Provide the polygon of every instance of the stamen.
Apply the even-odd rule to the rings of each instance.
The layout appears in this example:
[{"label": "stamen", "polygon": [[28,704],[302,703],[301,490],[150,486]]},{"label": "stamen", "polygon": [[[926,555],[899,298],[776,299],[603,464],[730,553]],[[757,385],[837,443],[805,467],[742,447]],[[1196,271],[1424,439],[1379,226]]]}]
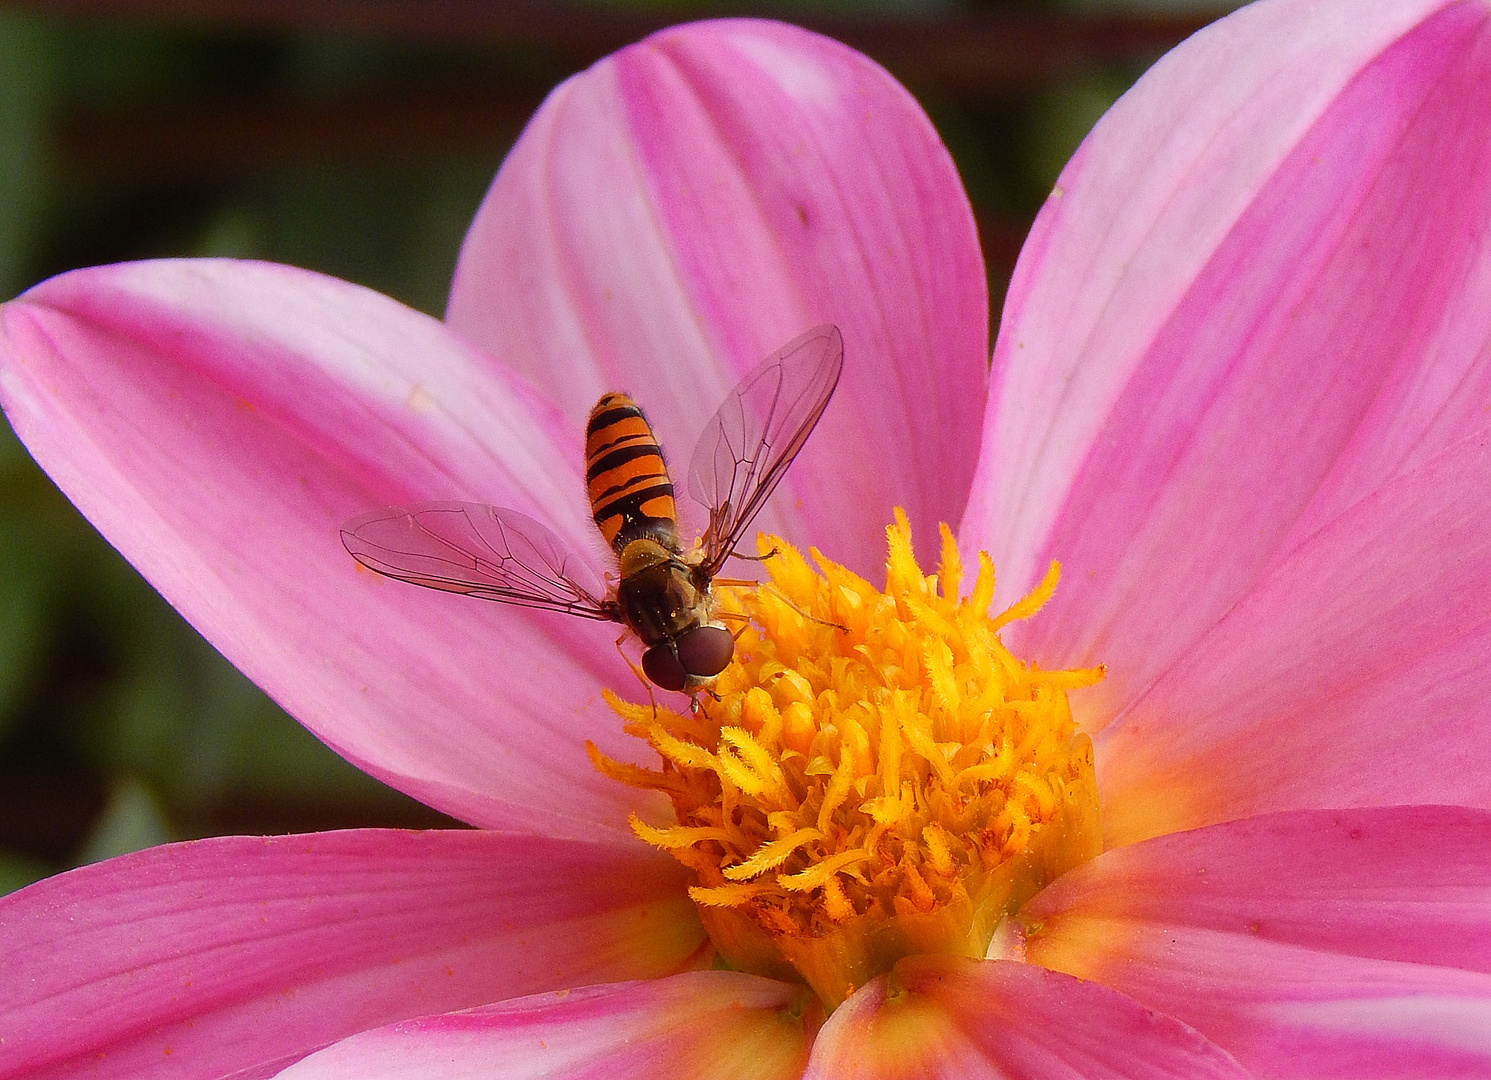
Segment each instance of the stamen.
[{"label": "stamen", "polygon": [[908,521],[899,510],[887,534],[889,555],[884,593],[813,551],[817,570],[781,539],[761,537],[771,587],[714,589],[722,613],[750,619],[737,641],[735,657],[690,717],[606,696],[630,733],[649,742],[663,761],[658,771],[617,763],[589,747],[596,768],[623,783],[668,794],[678,823],[666,828],[631,822],[639,838],[671,853],[696,876],[690,893],[722,958],[741,970],[807,981],[829,1008],[904,956],[931,951],[983,957],[999,921],[1060,873],[1097,854],[1100,839],[1090,740],[1075,731],[1066,695],[1101,679],[1102,668],[1047,672],[1010,654],[998,637],[1001,627],[1035,614],[1057,587],[1057,565],[1029,595],[990,619],[995,567],[982,552],[970,595],[958,597],[964,568],[950,529],[942,526],[938,573],[925,576],[915,562]]}]

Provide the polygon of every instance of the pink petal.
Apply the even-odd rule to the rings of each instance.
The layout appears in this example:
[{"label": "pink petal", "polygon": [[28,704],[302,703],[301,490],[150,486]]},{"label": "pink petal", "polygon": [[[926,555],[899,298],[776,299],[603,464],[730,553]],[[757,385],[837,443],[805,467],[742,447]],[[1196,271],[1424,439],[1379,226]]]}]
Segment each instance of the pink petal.
[{"label": "pink petal", "polygon": [[[1041,952],[1039,962],[1102,982],[1188,1024],[1219,1045],[1257,1075],[1305,1080],[1370,1077],[1376,1080],[1485,1076],[1491,1068],[1491,976],[1451,969],[1319,953],[1309,949],[1271,943],[1250,944],[1217,932],[1111,920],[1088,920],[1067,931],[1082,942],[1069,952]],[[1096,942],[1109,943],[1102,957],[1075,958],[1078,951],[1093,951]]]},{"label": "pink petal", "polygon": [[866,572],[884,563],[883,529],[895,504],[905,506],[927,551],[935,550],[937,522],[960,519],[976,453],[987,366],[987,296],[974,222],[953,164],[926,117],[908,93],[874,63],[840,44],[787,25],[756,21],[702,22],[664,31],[576,76],[551,95],[505,162],[466,239],[447,313],[448,322],[545,389],[572,420],[580,420],[602,391],[627,388],[639,394],[676,466],[684,465],[704,421],[741,375],[768,353],[816,323],[835,322],[844,334],[846,363],[838,394],[762,522]]},{"label": "pink petal", "polygon": [[1209,930],[1241,937],[1370,958],[1491,971],[1491,812],[1459,807],[1431,806],[1282,812],[1160,837],[1107,852],[1059,879],[1025,906],[1021,918],[1042,925],[1042,939],[1063,937],[1062,919],[1081,917],[1129,920]]},{"label": "pink petal", "polygon": [[800,988],[736,972],[705,971],[646,982],[592,987],[510,1001],[461,1013],[412,1020],[355,1036],[308,1058],[281,1074],[286,1080],[359,1077],[368,1080],[440,1080],[457,1077],[546,1078],[553,1080],[728,1077],[755,1080],[797,1080],[806,1057]]},{"label": "pink petal", "polygon": [[1244,1078],[1248,1075],[1230,1057],[1191,1029],[1103,986],[1018,962],[925,956],[902,961],[889,976],[881,976],[856,993],[827,1020],[815,1044],[805,1080],[892,1080],[896,1078],[998,1078],[1002,1080],[1096,1080],[1136,1076],[1198,1080],[1210,1077]]},{"label": "pink petal", "polygon": [[1491,373],[1484,361],[1491,323],[1483,298],[1491,270],[1490,32],[1484,4],[1429,0],[1343,7],[1287,0],[1249,7],[1195,36],[1160,63],[1101,122],[1064,174],[1032,234],[1007,301],[981,463],[964,532],[997,557],[1008,596],[1016,595],[1058,558],[1066,572],[1053,603],[1010,638],[1045,663],[1107,661],[1110,676],[1086,708],[1094,727],[1127,704],[1239,598],[1269,561],[1385,479],[1482,426]]},{"label": "pink petal", "polygon": [[1481,436],[1454,446],[1415,471],[1389,482],[1292,552],[1122,718],[1097,736],[1098,771],[1106,845],[1277,809],[1443,802],[1491,808],[1491,772],[1480,766],[1487,756],[1491,703],[1491,510],[1491,437]]},{"label": "pink petal", "polygon": [[1491,839],[1491,813],[1448,807],[1284,813],[1156,839],[1108,853],[1063,877],[1028,904],[1020,916],[1038,929],[1026,941],[1027,959],[1082,978],[1095,979],[1190,1024],[1259,1075],[1286,1077],[1415,1077],[1484,1076],[1491,1068],[1491,872],[1485,856]]},{"label": "pink petal", "polygon": [[0,900],[0,1077],[260,1077],[351,1033],[406,1018],[584,982],[659,976],[685,967],[704,939],[674,865],[637,848],[470,831],[426,832],[363,831],[269,838],[221,838],[152,849],[51,878]]},{"label": "pink petal", "polygon": [[368,771],[433,805],[473,823],[581,834],[600,824],[623,829],[629,795],[594,772],[584,753],[586,736],[619,756],[632,751],[596,692],[601,684],[634,688],[608,627],[430,592],[362,572],[340,544],[339,525],[358,512],[423,499],[458,497],[509,505],[549,521],[577,551],[596,539],[584,502],[579,432],[434,320],[361,288],[291,268],[252,263],[185,261],[120,265],[75,272],[42,284],[4,307],[0,353],[0,403],[33,455],[88,517],[215,646],[332,747]]}]

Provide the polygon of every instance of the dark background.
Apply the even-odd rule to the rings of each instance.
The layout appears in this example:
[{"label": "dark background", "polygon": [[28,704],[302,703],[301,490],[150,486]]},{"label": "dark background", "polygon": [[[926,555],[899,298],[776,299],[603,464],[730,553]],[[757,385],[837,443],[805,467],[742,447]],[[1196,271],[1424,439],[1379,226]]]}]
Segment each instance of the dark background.
[{"label": "dark background", "polygon": [[[786,17],[847,41],[881,62],[919,97],[953,152],[979,221],[995,312],[1025,231],[1064,161],[1099,115],[1155,58],[1228,5],[897,2],[862,4],[535,3],[440,0],[139,0],[63,3],[0,6],[0,297],[72,267],[146,257],[228,255],[291,262],[362,283],[439,316],[463,232],[509,144],[552,85],[614,50],[672,22],[730,13]],[[0,422],[0,894],[60,869],[161,842],[229,832],[269,833],[373,825],[426,827],[456,824],[359,773],[317,742],[223,660],[76,514]]]}]

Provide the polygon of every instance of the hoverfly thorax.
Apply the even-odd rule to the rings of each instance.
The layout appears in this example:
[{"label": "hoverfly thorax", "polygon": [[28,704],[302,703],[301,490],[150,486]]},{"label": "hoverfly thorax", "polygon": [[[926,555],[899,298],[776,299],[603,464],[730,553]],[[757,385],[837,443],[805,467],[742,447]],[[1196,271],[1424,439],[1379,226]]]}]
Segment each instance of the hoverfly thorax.
[{"label": "hoverfly thorax", "polygon": [[670,552],[657,542],[645,538],[630,542],[622,552],[617,587],[617,602],[622,620],[648,645],[679,636],[691,625],[709,619],[709,581],[698,578],[694,569],[676,553]]},{"label": "hoverfly thorax", "polygon": [[546,526],[515,510],[465,502],[433,502],[369,513],[349,521],[342,529],[343,545],[365,567],[406,582],[495,601],[621,623],[645,645],[641,670],[652,683],[666,690],[691,691],[704,687],[731,662],[735,636],[716,618],[711,597],[712,582],[810,434],[834,392],[842,367],[843,341],[838,329],[824,324],[792,340],[746,375],[708,422],[688,466],[689,492],[709,513],[707,530],[687,555],[680,544],[673,482],[654,432],[634,400],[622,393],[606,393],[591,411],[586,430],[586,484],[594,522],[618,559],[615,589],[603,590],[591,584],[582,564]]}]

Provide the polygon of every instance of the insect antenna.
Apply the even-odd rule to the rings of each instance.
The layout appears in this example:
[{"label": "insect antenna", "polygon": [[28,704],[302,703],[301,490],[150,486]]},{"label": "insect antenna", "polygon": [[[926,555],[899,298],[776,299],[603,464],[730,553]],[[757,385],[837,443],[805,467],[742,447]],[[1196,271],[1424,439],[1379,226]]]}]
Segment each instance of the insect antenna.
[{"label": "insect antenna", "polygon": [[[717,578],[712,579],[712,584],[740,588],[762,589],[770,592],[807,621],[837,629],[845,633],[849,633],[849,628],[839,623],[814,616],[803,609],[773,585],[767,582],[759,582],[746,579]],[[725,619],[736,617],[734,613],[718,612],[715,617]]]}]

